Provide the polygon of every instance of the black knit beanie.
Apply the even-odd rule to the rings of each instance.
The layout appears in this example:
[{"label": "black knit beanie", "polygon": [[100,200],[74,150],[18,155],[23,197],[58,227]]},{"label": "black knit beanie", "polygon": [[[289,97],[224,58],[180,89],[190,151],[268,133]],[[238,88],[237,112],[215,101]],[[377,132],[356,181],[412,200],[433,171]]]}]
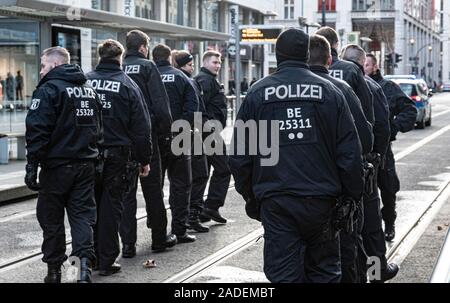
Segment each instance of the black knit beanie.
[{"label": "black knit beanie", "polygon": [[182,67],[193,60],[193,56],[190,54],[184,54],[184,53],[179,56],[179,58],[177,55],[176,62],[180,68],[181,67]]},{"label": "black knit beanie", "polygon": [[289,60],[293,60],[297,61],[306,62],[309,60],[309,35],[302,30],[298,29],[290,28],[280,34],[277,40],[276,45],[276,58],[278,64],[284,61]]}]

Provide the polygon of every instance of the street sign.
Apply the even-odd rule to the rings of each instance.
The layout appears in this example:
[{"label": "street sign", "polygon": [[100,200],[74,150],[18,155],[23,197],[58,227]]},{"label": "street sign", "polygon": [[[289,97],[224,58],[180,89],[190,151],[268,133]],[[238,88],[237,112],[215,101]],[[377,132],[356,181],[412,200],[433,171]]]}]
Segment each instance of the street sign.
[{"label": "street sign", "polygon": [[240,38],[241,44],[249,44],[253,45],[258,44],[274,44],[276,41],[279,35],[282,31],[283,27],[279,26],[275,26],[251,25],[246,26],[240,26]]}]

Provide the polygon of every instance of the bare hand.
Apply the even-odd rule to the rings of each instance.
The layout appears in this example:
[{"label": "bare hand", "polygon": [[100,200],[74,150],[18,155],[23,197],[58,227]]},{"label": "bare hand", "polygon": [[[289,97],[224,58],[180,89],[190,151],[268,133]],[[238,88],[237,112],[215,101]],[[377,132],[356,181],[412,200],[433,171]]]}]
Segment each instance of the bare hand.
[{"label": "bare hand", "polygon": [[150,166],[149,164],[143,167],[141,165],[140,170],[139,176],[142,177],[147,177],[150,171]]}]

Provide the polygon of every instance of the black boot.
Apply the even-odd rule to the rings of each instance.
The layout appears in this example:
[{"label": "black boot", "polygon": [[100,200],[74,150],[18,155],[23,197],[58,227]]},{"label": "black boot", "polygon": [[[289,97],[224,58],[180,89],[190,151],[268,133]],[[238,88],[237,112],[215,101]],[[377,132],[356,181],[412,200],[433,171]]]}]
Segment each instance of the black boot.
[{"label": "black boot", "polygon": [[188,224],[188,228],[196,231],[200,233],[204,233],[209,232],[209,228],[208,227],[201,224],[199,217],[199,212],[194,210],[195,211],[191,211],[189,218]]},{"label": "black boot", "polygon": [[46,277],[44,278],[44,282],[47,283],[61,283],[61,266],[59,265],[48,265],[48,272]]},{"label": "black boot", "polygon": [[79,283],[92,283],[91,274],[92,276],[92,265],[91,261],[87,258],[81,258],[80,263],[81,261],[80,268],[80,279],[76,282]]}]

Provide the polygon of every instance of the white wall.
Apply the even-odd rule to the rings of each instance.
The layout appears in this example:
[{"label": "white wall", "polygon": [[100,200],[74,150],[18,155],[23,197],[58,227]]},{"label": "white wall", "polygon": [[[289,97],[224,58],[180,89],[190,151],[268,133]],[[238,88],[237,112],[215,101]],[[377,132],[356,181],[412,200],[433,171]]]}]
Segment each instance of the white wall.
[{"label": "white wall", "polygon": [[442,68],[443,74],[443,81],[446,82],[450,82],[450,27],[450,1],[446,0],[444,0],[444,32],[442,36],[443,46],[443,70]]}]

